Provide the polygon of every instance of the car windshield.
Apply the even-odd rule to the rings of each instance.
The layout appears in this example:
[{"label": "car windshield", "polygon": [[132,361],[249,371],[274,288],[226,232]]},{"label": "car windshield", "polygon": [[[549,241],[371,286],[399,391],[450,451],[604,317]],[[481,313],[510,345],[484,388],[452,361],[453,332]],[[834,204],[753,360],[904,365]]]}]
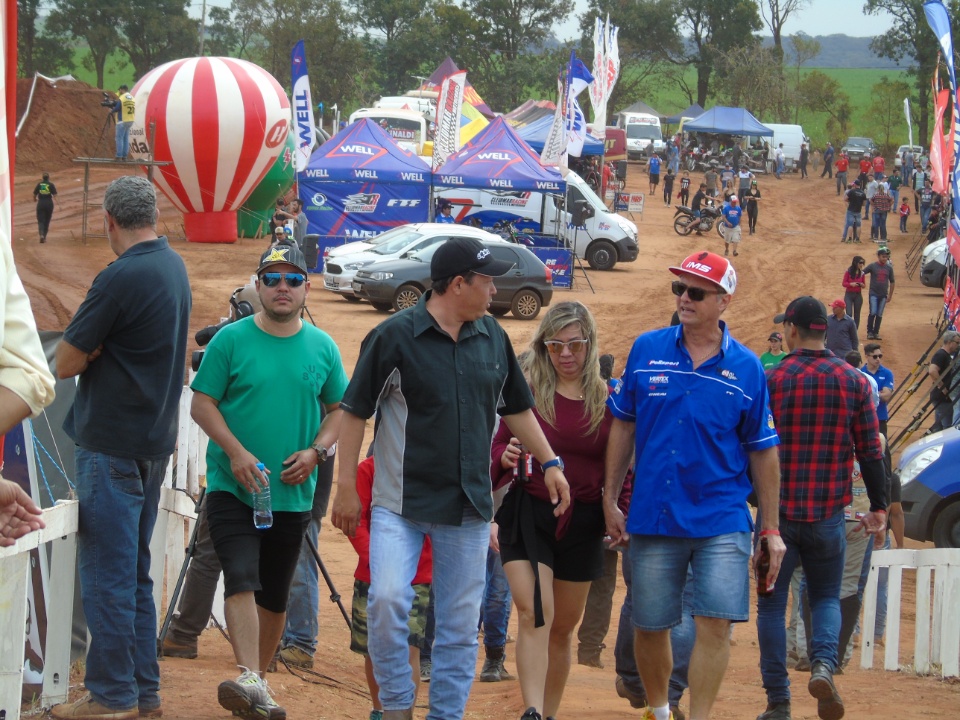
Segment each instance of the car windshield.
[{"label": "car windshield", "polygon": [[628,139],[654,139],[658,140],[662,138],[661,128],[656,125],[649,125],[636,123],[632,123],[627,126],[626,135]]},{"label": "car windshield", "polygon": [[417,231],[411,230],[407,230],[393,236],[385,242],[378,243],[371,251],[383,255],[388,255],[400,253],[407,247],[421,238],[423,234]]},{"label": "car windshield", "polygon": [[871,140],[867,138],[852,137],[848,139],[847,145],[854,146],[859,146],[866,147],[872,144]]},{"label": "car windshield", "polygon": [[430,263],[435,252],[443,243],[436,243],[420,250],[412,254],[405,259],[407,259],[425,263]]}]

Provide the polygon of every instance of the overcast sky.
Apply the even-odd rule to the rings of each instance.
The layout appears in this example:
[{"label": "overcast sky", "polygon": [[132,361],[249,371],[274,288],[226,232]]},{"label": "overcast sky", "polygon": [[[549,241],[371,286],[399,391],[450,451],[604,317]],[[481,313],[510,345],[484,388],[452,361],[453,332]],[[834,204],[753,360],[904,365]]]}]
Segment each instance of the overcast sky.
[{"label": "overcast sky", "polygon": [[[891,24],[891,17],[885,13],[877,15],[864,15],[862,8],[865,3],[861,0],[809,0],[805,8],[789,18],[783,30],[788,35],[801,31],[812,36],[820,35],[841,34],[872,37],[885,31]],[[557,34],[562,41],[577,35],[577,18],[571,15],[571,19],[559,26]],[[585,10],[588,3],[584,0],[575,0],[575,15],[581,15]],[[764,33],[769,35],[769,30],[764,26]]]}]

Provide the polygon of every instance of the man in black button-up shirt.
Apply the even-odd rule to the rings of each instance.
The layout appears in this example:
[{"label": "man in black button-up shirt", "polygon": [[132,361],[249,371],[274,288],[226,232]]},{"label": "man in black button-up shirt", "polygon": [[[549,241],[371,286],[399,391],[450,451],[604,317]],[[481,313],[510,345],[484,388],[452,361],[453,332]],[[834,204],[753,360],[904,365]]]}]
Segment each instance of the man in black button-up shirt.
[{"label": "man in black button-up shirt", "polygon": [[488,527],[493,515],[489,469],[491,441],[498,413],[537,460],[550,466],[545,477],[559,516],[569,503],[569,491],[562,469],[532,413],[533,399],[505,332],[486,311],[496,291],[493,278],[510,270],[510,264],[495,260],[480,242],[468,238],[453,238],[435,252],[431,265],[432,287],[415,307],[395,315],[374,329],[364,341],[354,374],[341,405],[344,411],[339,445],[340,467],[332,522],[349,536],[354,534],[361,510],[356,490],[356,466],[367,417],[380,413],[374,445],[375,468],[370,554],[372,580],[368,608],[369,649],[387,720],[411,718],[415,690],[408,661],[406,617],[413,601],[412,581],[425,535],[432,539],[436,627],[428,720],[462,718],[474,673],[477,651],[476,625],[484,585]]}]

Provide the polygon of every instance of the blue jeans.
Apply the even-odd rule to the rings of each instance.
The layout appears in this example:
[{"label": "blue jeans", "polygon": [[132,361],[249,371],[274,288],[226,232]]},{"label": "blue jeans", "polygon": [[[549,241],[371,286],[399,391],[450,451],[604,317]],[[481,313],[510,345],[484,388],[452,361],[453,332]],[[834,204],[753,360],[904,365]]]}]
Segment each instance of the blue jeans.
[{"label": "blue jeans", "polygon": [[[316,650],[316,641],[319,630],[318,616],[319,602],[319,571],[317,563],[304,538],[291,586],[287,608],[287,616],[285,628],[281,643],[282,647],[296,646],[313,656]],[[312,517],[306,533],[317,545],[321,522],[320,518]]]},{"label": "blue jeans", "polygon": [[897,211],[899,207],[899,189],[891,189],[890,193],[893,200],[892,207],[894,211]]},{"label": "blue jeans", "polygon": [[869,314],[874,315],[878,317],[882,317],[887,301],[887,295],[881,296],[870,294],[869,297]]},{"label": "blue jeans", "polygon": [[871,229],[871,236],[883,240],[887,240],[887,232],[886,225],[887,213],[874,210],[872,214]]},{"label": "blue jeans", "polygon": [[129,139],[130,129],[133,123],[131,120],[127,122],[118,122],[116,126],[116,131],[115,135],[116,143],[116,158],[126,158],[129,153]]},{"label": "blue jeans", "polygon": [[442,525],[408,520],[380,506],[372,508],[370,553],[371,583],[368,605],[368,647],[383,706],[387,711],[413,708],[415,689],[409,664],[408,617],[414,593],[411,583],[414,577],[425,537],[430,536],[432,544],[436,631],[432,654],[433,669],[430,686],[430,709],[426,720],[440,720],[463,717],[474,676],[478,645],[476,629],[485,582],[486,555],[489,542],[489,522],[476,515],[465,517],[460,526]]},{"label": "blue jeans", "polygon": [[502,564],[500,554],[488,546],[486,568],[486,582],[481,609],[480,622],[483,628],[485,647],[496,648],[503,648],[506,643],[507,630],[511,612],[512,597]]},{"label": "blue jeans", "polygon": [[[688,679],[689,663],[696,637],[696,628],[692,610],[693,604],[693,594],[692,569],[688,568],[687,578],[682,598],[683,612],[681,624],[672,628],[670,635],[673,658],[673,669],[670,679],[668,696],[670,705],[678,705],[685,689],[689,686]],[[625,548],[622,566],[626,592],[620,615],[618,630],[614,651],[617,676],[622,678],[626,687],[635,693],[645,694],[644,687],[638,672],[634,651],[634,631],[632,621],[632,575],[629,557],[629,548]]]},{"label": "blue jeans", "polygon": [[841,620],[839,595],[843,573],[846,543],[844,518],[842,512],[830,518],[816,522],[796,522],[780,517],[780,532],[787,549],[772,597],[758,597],[757,627],[761,656],[760,662],[763,684],[770,704],[790,700],[790,681],[787,672],[785,618],[787,601],[790,591],[790,579],[798,563],[802,565],[806,579],[812,617],[811,663],[825,662],[832,671],[838,667],[837,649]]},{"label": "blue jeans", "polygon": [[158,512],[160,490],[168,460],[141,460],[112,456],[76,447],[76,485],[79,504],[78,560],[82,603],[91,640],[87,651],[85,684],[93,699],[111,709],[154,708],[160,705],[159,691],[160,676],[157,658],[157,621],[150,570],[150,542]]},{"label": "blue jeans", "polygon": [[920,208],[921,228],[922,232],[926,232],[929,224],[929,218],[932,210],[932,206],[928,205],[921,205]]},{"label": "blue jeans", "polygon": [[854,229],[854,235],[858,235],[857,230],[861,225],[861,222],[859,212],[853,212],[848,210],[846,213],[844,229],[842,235],[842,240],[846,238],[848,230],[852,228]]}]

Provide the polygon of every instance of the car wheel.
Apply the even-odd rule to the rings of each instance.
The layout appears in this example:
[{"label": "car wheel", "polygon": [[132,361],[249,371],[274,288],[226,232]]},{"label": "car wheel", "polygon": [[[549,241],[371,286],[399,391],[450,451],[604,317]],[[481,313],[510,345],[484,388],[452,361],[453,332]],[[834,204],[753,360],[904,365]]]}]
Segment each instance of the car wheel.
[{"label": "car wheel", "polygon": [[504,308],[490,308],[489,310],[490,314],[496,317],[502,317],[506,315],[511,310]]},{"label": "car wheel", "polygon": [[400,287],[394,296],[393,307],[396,311],[400,311],[416,305],[422,293],[420,289],[413,285],[409,284],[405,284]]},{"label": "car wheel", "polygon": [[541,308],[541,300],[539,296],[535,291],[528,289],[523,289],[516,294],[512,300],[511,309],[512,314],[517,318],[521,320],[532,320],[537,317]]},{"label": "car wheel", "polygon": [[937,548],[960,548],[960,501],[955,501],[940,511],[934,524],[932,534],[932,539]]},{"label": "car wheel", "polygon": [[616,264],[618,258],[616,250],[610,242],[602,240],[594,243],[590,246],[587,255],[587,259],[590,266],[596,270],[611,270]]},{"label": "car wheel", "polygon": [[349,294],[345,294],[341,296],[346,300],[350,302],[360,302],[362,298],[360,298],[355,295]]},{"label": "car wheel", "polygon": [[391,303],[379,302],[371,302],[371,305],[377,310],[383,312],[389,312],[393,307]]}]

